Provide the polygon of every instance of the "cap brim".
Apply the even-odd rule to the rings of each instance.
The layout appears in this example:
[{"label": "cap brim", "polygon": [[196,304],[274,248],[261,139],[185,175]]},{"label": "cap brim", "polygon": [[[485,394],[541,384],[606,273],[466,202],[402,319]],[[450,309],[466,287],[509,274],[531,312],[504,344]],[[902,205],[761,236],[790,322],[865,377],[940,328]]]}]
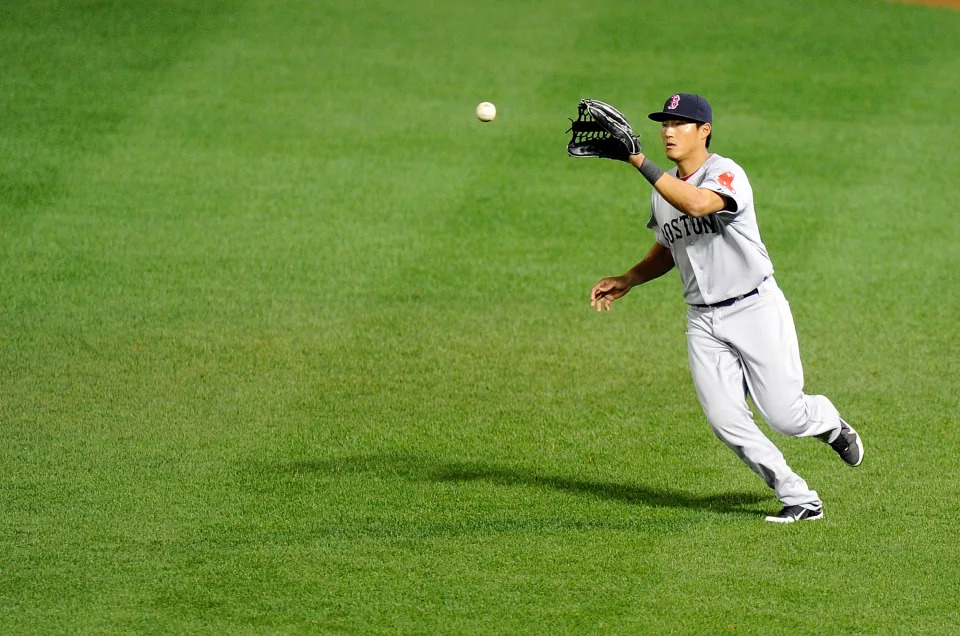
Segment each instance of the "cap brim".
[{"label": "cap brim", "polygon": [[648,118],[654,121],[661,122],[671,120],[681,120],[693,123],[708,123],[703,121],[682,116],[669,112],[659,111],[648,114]]}]

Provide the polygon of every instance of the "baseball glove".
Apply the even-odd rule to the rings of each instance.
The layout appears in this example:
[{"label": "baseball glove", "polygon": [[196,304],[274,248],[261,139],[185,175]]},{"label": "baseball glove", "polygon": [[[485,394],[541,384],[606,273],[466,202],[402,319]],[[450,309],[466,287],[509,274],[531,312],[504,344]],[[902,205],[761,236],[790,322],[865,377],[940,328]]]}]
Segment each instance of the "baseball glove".
[{"label": "baseball glove", "polygon": [[584,99],[579,102],[577,121],[571,120],[571,128],[566,132],[573,132],[572,137],[567,146],[568,155],[575,157],[597,157],[627,161],[631,155],[639,154],[642,150],[639,138],[633,133],[631,125],[622,113],[610,105],[598,100]]}]

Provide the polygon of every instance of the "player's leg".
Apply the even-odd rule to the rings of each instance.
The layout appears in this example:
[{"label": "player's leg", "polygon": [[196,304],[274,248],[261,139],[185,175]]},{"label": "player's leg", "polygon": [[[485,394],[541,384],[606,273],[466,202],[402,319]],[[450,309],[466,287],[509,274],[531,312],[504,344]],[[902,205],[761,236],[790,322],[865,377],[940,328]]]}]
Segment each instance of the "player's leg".
[{"label": "player's leg", "polygon": [[795,327],[789,304],[772,278],[761,287],[761,295],[723,309],[721,335],[736,348],[741,358],[749,391],[762,416],[774,430],[794,437],[815,436],[827,442],[843,443],[845,439],[835,442],[843,429],[858,446],[845,453],[835,446],[846,462],[857,465],[862,457],[862,446],[858,436],[840,417],[835,407],[827,397],[820,395],[808,395],[803,392],[803,372]]},{"label": "player's leg", "polygon": [[804,480],[789,467],[779,449],[763,434],[754,421],[745,396],[745,379],[738,355],[724,342],[715,337],[710,317],[712,313],[690,309],[687,335],[689,360],[695,388],[710,426],[719,439],[727,445],[776,492],[777,497],[787,506],[801,505],[813,508],[820,506],[820,500],[816,492],[810,489]]}]

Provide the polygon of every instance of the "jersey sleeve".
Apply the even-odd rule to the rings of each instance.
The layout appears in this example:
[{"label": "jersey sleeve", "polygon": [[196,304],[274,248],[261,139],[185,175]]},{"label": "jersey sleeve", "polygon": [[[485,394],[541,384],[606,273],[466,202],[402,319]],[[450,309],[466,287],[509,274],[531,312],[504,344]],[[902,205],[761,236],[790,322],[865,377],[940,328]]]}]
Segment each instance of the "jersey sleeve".
[{"label": "jersey sleeve", "polygon": [[661,231],[655,213],[655,202],[657,193],[655,189],[651,192],[651,211],[650,216],[646,224],[646,227],[654,232],[655,238],[659,243],[665,247],[669,247],[669,245],[663,240]]},{"label": "jersey sleeve", "polygon": [[724,158],[708,168],[700,187],[716,192],[729,202],[728,208],[716,214],[726,221],[730,221],[738,214],[752,205],[752,188],[743,169],[732,160]]}]

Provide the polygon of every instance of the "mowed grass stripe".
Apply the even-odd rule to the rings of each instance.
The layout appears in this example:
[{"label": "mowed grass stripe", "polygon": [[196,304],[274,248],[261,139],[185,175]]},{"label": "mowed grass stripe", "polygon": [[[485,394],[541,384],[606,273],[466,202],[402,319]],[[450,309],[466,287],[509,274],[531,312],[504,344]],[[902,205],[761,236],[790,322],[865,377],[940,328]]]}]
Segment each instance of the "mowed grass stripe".
[{"label": "mowed grass stripe", "polygon": [[0,141],[3,145],[0,199],[3,213],[0,222],[11,229],[31,218],[36,208],[64,193],[59,177],[83,152],[96,151],[105,135],[116,129],[143,90],[150,91],[150,79],[163,72],[188,49],[193,38],[213,28],[230,13],[227,3],[207,2],[199,6],[175,1],[152,7],[140,2],[109,7],[113,20],[104,21],[102,13],[81,7],[48,2],[11,3],[0,7],[0,21],[5,27],[0,53],[5,61],[0,77],[3,117],[0,121]]}]

